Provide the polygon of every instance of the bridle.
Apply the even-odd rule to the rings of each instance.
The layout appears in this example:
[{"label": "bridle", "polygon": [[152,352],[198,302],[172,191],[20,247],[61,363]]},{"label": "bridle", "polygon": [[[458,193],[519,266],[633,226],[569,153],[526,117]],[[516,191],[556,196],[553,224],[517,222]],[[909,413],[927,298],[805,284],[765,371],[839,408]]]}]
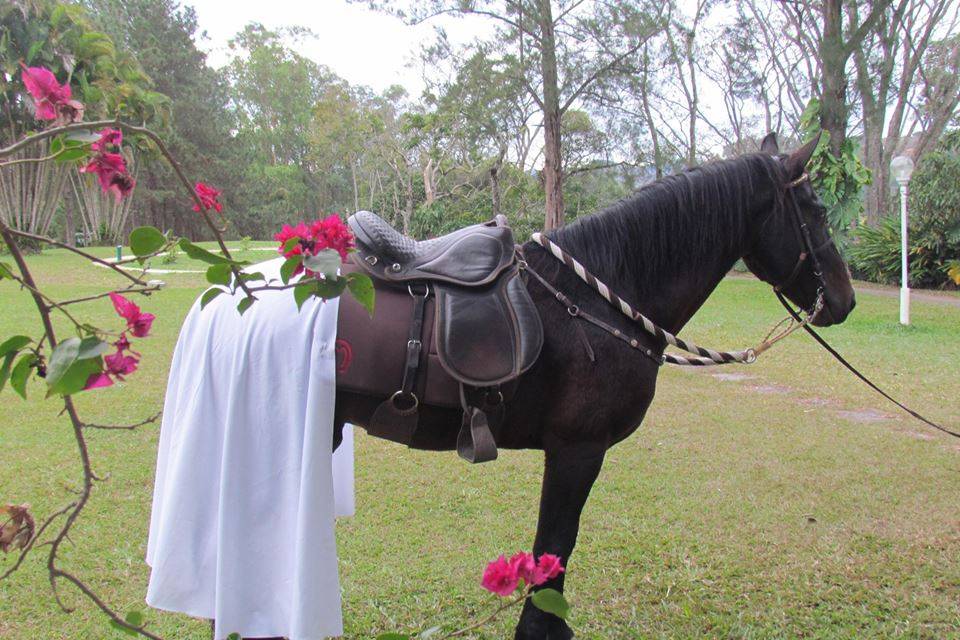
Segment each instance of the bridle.
[{"label": "bridle", "polygon": [[813,273],[818,282],[818,287],[816,297],[812,309],[822,308],[826,293],[826,286],[818,254],[833,241],[829,236],[821,245],[814,247],[809,228],[797,201],[794,189],[804,183],[809,181],[809,174],[805,172],[802,175],[784,185],[784,199],[792,214],[792,227],[796,236],[800,250],[797,261],[787,278],[773,285],[774,292],[780,302],[792,312],[784,295],[784,291],[794,284],[808,258],[812,264]]}]

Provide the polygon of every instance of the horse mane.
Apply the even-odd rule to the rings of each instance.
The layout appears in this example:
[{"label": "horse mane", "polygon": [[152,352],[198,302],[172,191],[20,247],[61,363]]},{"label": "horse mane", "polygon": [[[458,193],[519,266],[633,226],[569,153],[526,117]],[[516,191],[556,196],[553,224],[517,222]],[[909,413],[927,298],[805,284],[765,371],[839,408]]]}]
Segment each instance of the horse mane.
[{"label": "horse mane", "polygon": [[[742,247],[751,223],[750,217],[758,190],[785,183],[782,164],[769,154],[756,153],[708,163],[645,185],[631,195],[597,213],[582,217],[549,233],[550,238],[595,273],[630,275],[640,290],[659,281],[660,274],[678,267],[697,269],[709,261]],[[775,206],[780,207],[779,196]]]}]

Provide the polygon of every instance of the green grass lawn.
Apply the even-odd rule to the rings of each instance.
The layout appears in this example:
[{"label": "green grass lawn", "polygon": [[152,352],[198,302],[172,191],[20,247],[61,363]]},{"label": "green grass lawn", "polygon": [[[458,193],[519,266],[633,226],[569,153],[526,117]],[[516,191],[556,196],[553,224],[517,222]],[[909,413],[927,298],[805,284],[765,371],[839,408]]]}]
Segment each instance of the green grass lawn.
[{"label": "green grass lawn", "polygon": [[[585,511],[568,584],[573,626],[582,638],[960,638],[960,444],[904,417],[850,376],[805,336],[797,334],[752,365],[693,371],[664,368],[655,402],[642,429],[612,450]],[[536,519],[542,453],[502,452],[499,461],[473,468],[452,454],[424,454],[361,435],[357,437],[357,516],[337,524],[347,638],[369,638],[384,630],[411,630],[434,624],[457,625],[490,608],[491,601],[477,584],[485,562],[502,553],[531,548]],[[111,478],[99,484],[64,553],[64,565],[80,575],[118,609],[142,608],[148,574],[144,558],[158,429],[152,425],[135,432],[93,432],[88,435],[96,472]],[[940,302],[915,301],[911,328],[897,325],[897,299],[863,293],[849,322],[822,332],[837,347],[893,393],[948,425],[960,426],[960,307]],[[56,402],[42,402],[42,385],[34,384],[25,403],[6,389],[0,400],[0,502],[29,502],[39,517],[68,501],[81,476],[72,437]],[[152,337],[137,343],[143,354],[142,368],[125,384],[76,397],[84,416],[97,423],[135,422],[157,411],[162,400],[169,360],[182,318],[204,284],[201,274],[163,274],[166,291],[138,303],[157,316]],[[11,579],[0,583],[0,639],[119,638],[93,606],[64,583],[60,592],[76,613],[60,613],[51,595],[40,548]],[[753,344],[782,313],[768,288],[749,278],[727,279],[684,334],[704,345],[731,348]],[[117,282],[114,275],[60,251],[48,251],[29,260],[52,294],[66,298],[95,293]],[[0,284],[0,337],[33,331],[37,324],[30,300],[7,281]],[[207,624],[181,616],[149,610],[150,629],[170,639],[209,638]],[[514,615],[508,615],[475,638],[510,638]],[[106,326],[115,321],[109,301],[89,303],[89,316]],[[183,255],[175,264],[156,267],[187,270],[192,264]],[[268,259],[271,253],[250,251],[251,260]]]}]

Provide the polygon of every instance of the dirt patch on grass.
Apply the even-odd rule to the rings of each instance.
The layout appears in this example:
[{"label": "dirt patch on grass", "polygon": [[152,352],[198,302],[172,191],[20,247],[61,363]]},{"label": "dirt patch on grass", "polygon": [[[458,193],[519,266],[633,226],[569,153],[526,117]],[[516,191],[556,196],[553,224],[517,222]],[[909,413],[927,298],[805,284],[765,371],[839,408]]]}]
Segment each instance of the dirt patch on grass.
[{"label": "dirt patch on grass", "polygon": [[862,423],[875,423],[893,419],[892,415],[873,409],[862,409],[858,410],[837,410],[836,413],[839,417],[855,422]]},{"label": "dirt patch on grass", "polygon": [[744,385],[744,389],[753,393],[766,394],[786,394],[792,391],[791,387],[770,383],[766,384],[756,384]]},{"label": "dirt patch on grass", "polygon": [[755,378],[755,376],[739,373],[715,373],[711,374],[713,378],[723,381],[740,381],[747,380]]},{"label": "dirt patch on grass", "polygon": [[796,400],[796,403],[802,406],[813,407],[833,407],[840,406],[840,403],[835,399],[814,396],[810,397],[800,398]]}]

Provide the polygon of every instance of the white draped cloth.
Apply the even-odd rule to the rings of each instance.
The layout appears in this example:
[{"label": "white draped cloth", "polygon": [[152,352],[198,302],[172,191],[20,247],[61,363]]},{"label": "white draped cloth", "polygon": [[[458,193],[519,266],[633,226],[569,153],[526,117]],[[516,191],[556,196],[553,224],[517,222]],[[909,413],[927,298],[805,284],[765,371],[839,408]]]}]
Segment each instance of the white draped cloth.
[{"label": "white draped cloth", "polygon": [[[259,300],[241,316],[235,308],[240,297],[223,293],[204,309],[196,302],[184,322],[172,361],[162,421],[147,557],[152,570],[146,600],[153,607],[216,620],[216,640],[235,632],[245,637],[285,636],[291,640],[315,640],[343,634],[334,532],[334,516],[353,514],[353,440],[350,426],[335,456],[331,454],[335,387],[335,346],[338,302],[309,299],[298,313],[291,290],[258,293]],[[280,258],[249,268],[271,278],[279,278]]]}]

